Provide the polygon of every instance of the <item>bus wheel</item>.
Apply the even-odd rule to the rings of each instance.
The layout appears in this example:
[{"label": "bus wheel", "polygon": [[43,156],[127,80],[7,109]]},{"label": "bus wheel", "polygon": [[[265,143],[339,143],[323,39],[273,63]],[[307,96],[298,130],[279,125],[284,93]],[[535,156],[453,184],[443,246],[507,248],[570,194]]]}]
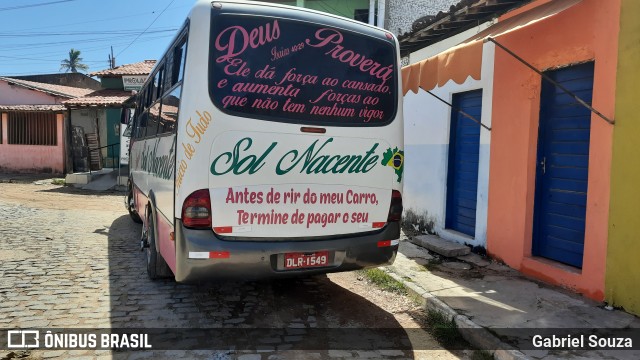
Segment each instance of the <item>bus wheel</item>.
[{"label": "bus wheel", "polygon": [[142,223],[142,220],[137,212],[136,213],[132,189],[130,189],[127,195],[126,200],[126,206],[130,216],[133,221],[140,224]]},{"label": "bus wheel", "polygon": [[146,230],[144,225],[142,238],[143,249],[146,250],[146,257],[147,273],[150,279],[154,280],[165,277],[169,277],[171,275],[171,271],[165,261],[157,250],[155,231],[155,223],[152,211],[149,208],[147,217]]}]

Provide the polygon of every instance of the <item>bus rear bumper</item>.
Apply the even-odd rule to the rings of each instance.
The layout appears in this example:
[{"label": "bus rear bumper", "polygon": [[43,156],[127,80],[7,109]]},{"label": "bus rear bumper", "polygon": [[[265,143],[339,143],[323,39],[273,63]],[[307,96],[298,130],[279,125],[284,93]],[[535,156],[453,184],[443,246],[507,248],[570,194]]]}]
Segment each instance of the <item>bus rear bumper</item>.
[{"label": "bus rear bumper", "polygon": [[[400,227],[398,222],[388,223],[381,231],[364,235],[325,240],[268,241],[222,240],[211,230],[194,230],[185,228],[180,221],[176,218],[176,266],[175,277],[177,282],[190,283],[212,280],[254,280],[270,278],[288,277],[354,270],[371,267],[393,264],[397,252]],[[291,269],[284,269],[284,253],[299,253],[328,252],[328,266]]]}]

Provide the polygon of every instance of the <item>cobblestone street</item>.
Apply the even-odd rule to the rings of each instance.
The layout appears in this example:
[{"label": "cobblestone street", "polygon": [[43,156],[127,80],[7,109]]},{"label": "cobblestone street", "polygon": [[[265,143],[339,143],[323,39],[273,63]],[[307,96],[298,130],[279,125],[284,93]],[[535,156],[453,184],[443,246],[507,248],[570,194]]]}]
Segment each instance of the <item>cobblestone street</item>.
[{"label": "cobblestone street", "polygon": [[[79,192],[71,188],[51,185],[15,184],[0,184],[0,325],[1,329],[56,328],[240,328],[277,330],[252,341],[260,344],[259,351],[250,351],[230,345],[219,351],[208,350],[127,352],[107,350],[34,350],[27,354],[32,358],[195,358],[252,359],[323,358],[456,358],[467,355],[461,352],[453,353],[443,350],[414,350],[410,348],[374,351],[367,349],[306,350],[305,343],[317,341],[318,332],[311,336],[313,329],[344,327],[365,328],[419,328],[409,314],[419,311],[415,304],[399,295],[373,289],[354,273],[346,273],[302,279],[244,283],[215,283],[197,286],[176,284],[173,280],[150,281],[146,273],[144,255],[139,250],[138,240],[141,227],[131,221],[122,204],[123,197],[121,193],[92,194]],[[406,340],[422,349],[440,349],[439,345],[425,332],[413,330]],[[0,359],[15,356],[4,349],[0,349]]]}]

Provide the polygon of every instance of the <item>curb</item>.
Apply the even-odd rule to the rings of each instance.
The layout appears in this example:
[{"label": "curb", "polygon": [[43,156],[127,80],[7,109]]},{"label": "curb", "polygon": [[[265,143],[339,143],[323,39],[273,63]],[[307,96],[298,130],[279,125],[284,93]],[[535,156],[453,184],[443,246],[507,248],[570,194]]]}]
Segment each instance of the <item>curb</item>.
[{"label": "curb", "polygon": [[382,269],[393,278],[403,284],[406,288],[410,296],[418,300],[422,308],[439,312],[454,320],[462,337],[468,342],[479,349],[490,352],[496,360],[525,360],[530,358],[520,351],[503,342],[497,337],[481,326],[477,324],[466,316],[462,315],[445,303],[418,285],[399,276],[393,269],[393,265]]}]

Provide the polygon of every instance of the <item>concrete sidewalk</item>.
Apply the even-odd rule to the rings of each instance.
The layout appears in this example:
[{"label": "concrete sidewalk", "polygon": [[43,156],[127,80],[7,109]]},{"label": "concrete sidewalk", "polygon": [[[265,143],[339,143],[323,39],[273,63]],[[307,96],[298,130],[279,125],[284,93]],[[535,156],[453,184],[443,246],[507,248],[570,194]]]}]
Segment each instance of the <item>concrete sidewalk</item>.
[{"label": "concrete sidewalk", "polygon": [[584,335],[586,345],[594,329],[626,329],[636,335],[633,345],[636,349],[640,348],[640,343],[636,343],[640,336],[640,319],[623,311],[606,309],[601,303],[597,303],[563,289],[543,284],[527,278],[507,266],[489,262],[474,254],[456,258],[443,258],[405,240],[400,241],[400,251],[393,265],[385,268],[391,275],[405,284],[412,295],[421,298],[425,307],[447,314],[456,321],[462,335],[475,347],[491,351],[496,359],[601,359],[640,359],[640,350],[569,350],[538,348],[533,347],[532,337],[539,334],[544,336],[561,335],[565,331],[572,333],[572,337]]}]

